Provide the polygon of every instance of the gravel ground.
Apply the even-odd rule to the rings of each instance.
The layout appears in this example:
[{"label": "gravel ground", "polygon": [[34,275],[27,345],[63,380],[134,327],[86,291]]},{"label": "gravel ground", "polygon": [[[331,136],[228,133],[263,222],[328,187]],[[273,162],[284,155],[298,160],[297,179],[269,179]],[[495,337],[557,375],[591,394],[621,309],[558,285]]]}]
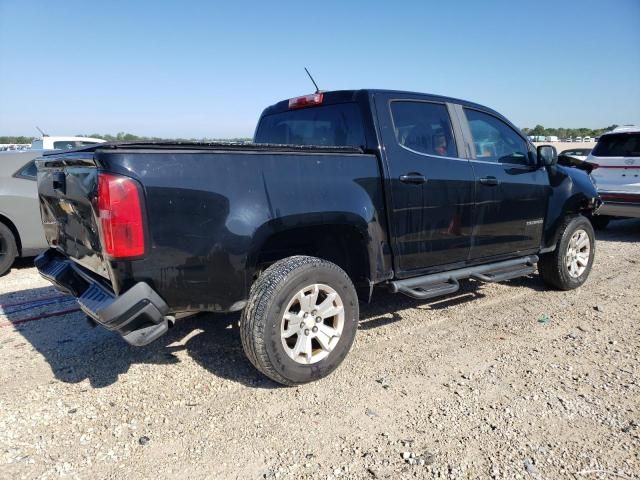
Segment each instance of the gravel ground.
[{"label": "gravel ground", "polygon": [[[102,329],[91,328],[80,313],[33,318],[75,308],[75,304],[57,295],[26,261],[0,280],[0,413],[0,478],[220,478],[224,479],[319,478],[511,478],[553,479],[640,478],[640,221],[622,221],[599,234],[597,258],[590,280],[579,291],[561,292],[546,290],[537,275],[493,286],[467,281],[461,293],[425,303],[380,292],[371,305],[362,307],[362,319],[356,343],[345,364],[326,380],[296,388],[282,388],[259,375],[245,359],[233,324],[237,317],[205,315],[183,320],[164,337],[148,347],[137,349]],[[21,301],[45,298],[36,309],[22,310]]]}]

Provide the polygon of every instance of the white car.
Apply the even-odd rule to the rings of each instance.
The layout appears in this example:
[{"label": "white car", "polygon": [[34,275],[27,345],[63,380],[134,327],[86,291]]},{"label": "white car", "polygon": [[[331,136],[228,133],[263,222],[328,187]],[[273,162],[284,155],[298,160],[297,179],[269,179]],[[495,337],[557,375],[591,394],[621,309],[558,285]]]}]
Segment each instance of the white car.
[{"label": "white car", "polygon": [[611,217],[631,217],[640,218],[640,126],[627,125],[613,130],[602,135],[586,161],[596,166],[591,175],[596,183],[598,191],[604,203],[594,220],[594,225],[604,228]]},{"label": "white car", "polygon": [[43,136],[42,138],[34,140],[31,145],[31,149],[36,150],[68,150],[81,147],[94,145],[98,143],[103,143],[106,141],[98,138],[69,136],[70,137],[56,136]]},{"label": "white car", "polygon": [[593,141],[591,137],[589,136],[585,136],[582,141],[585,142],[591,142]]}]

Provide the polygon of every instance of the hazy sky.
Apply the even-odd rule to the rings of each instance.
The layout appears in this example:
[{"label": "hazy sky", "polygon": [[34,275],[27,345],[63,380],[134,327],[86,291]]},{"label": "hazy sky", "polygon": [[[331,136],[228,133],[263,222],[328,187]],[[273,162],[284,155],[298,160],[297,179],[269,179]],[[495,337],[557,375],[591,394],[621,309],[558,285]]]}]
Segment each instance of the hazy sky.
[{"label": "hazy sky", "polygon": [[389,88],[444,94],[478,102],[499,110],[519,126],[599,127],[617,123],[640,123],[640,0],[596,0],[368,1],[187,1],[58,1],[0,0],[0,135],[36,135],[35,124],[52,134],[109,133],[124,131],[140,135],[198,137],[251,136],[261,109],[277,101],[314,90],[302,68],[308,65],[322,89]]}]

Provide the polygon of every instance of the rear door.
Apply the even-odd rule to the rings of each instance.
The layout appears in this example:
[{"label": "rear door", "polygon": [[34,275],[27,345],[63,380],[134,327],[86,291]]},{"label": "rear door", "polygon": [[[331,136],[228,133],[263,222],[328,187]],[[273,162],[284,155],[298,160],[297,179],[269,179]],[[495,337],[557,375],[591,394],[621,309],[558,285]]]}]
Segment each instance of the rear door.
[{"label": "rear door", "polygon": [[545,169],[537,166],[535,152],[527,140],[509,124],[491,112],[476,108],[457,107],[465,137],[470,139],[468,152],[472,160],[475,179],[475,208],[473,224],[473,241],[470,253],[471,260],[502,256],[513,256],[538,250],[541,244],[548,198],[550,191],[548,175]]},{"label": "rear door", "polygon": [[384,147],[383,155],[388,173],[388,184],[391,226],[396,270],[400,277],[416,274],[432,267],[466,261],[471,245],[472,216],[474,193],[474,177],[470,161],[462,157],[458,125],[452,121],[453,108],[442,100],[397,94],[376,94],[375,99],[379,127]]}]

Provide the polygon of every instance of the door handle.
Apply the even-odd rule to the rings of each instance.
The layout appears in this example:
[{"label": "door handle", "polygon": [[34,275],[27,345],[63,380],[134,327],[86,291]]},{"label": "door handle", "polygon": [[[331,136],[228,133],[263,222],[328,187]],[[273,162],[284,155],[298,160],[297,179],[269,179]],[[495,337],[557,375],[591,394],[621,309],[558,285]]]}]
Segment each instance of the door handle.
[{"label": "door handle", "polygon": [[499,184],[499,180],[495,177],[493,176],[489,176],[487,177],[483,177],[479,179],[479,182],[483,185],[492,186],[496,186]]},{"label": "door handle", "polygon": [[426,182],[427,180],[425,176],[418,173],[409,173],[400,176],[399,179],[402,183],[417,184],[422,184]]}]

